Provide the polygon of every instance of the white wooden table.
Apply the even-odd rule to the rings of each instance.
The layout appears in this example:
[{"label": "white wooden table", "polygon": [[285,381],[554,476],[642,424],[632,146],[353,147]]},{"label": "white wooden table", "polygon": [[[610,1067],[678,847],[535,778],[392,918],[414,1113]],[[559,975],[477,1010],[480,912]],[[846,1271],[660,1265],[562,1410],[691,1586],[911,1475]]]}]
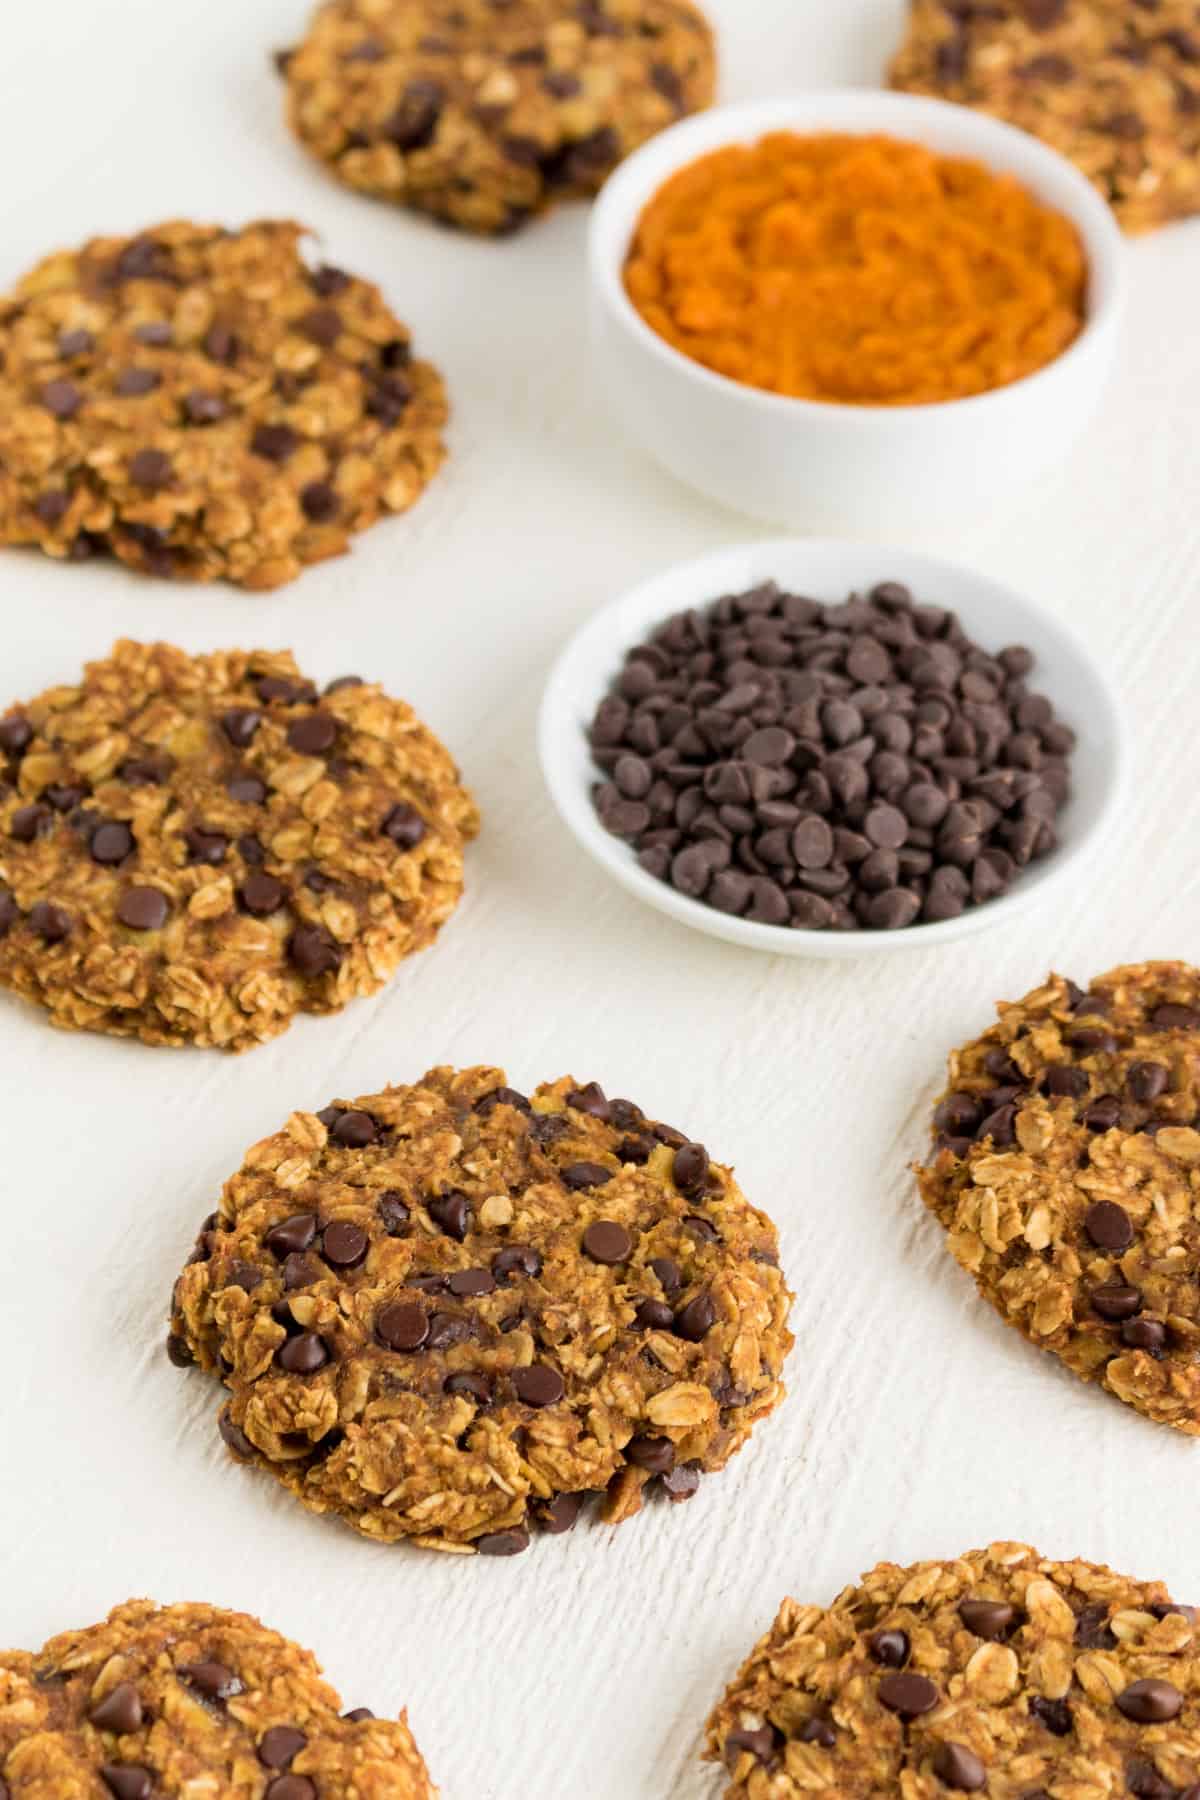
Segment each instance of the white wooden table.
[{"label": "white wooden table", "polygon": [[[314,675],[368,670],[413,701],[459,755],[485,812],[465,905],[437,949],[408,965],[384,994],[236,1060],[55,1034],[24,1004],[0,1000],[0,1077],[6,1108],[0,1344],[6,1446],[0,1468],[0,1642],[30,1647],[134,1594],[249,1608],[317,1650],[349,1704],[409,1709],[447,1800],[702,1800],[717,1784],[695,1761],[706,1710],[785,1592],[823,1600],[876,1559],[948,1555],[1002,1536],[1105,1561],[1200,1597],[1195,1491],[1200,1451],[1074,1381],[1001,1325],[949,1260],[907,1177],[947,1051],[1054,966],[1083,979],[1125,959],[1199,956],[1200,540],[1194,431],[1200,403],[1200,223],[1132,245],[1133,307],[1115,386],[1088,443],[1017,521],[948,518],[921,542],[1013,581],[1077,623],[1112,667],[1137,724],[1138,798],[1107,866],[1049,912],[947,950],[844,965],[769,961],[672,926],[584,867],[551,814],[534,761],[534,709],[551,656],[588,611],[644,573],[756,529],[691,497],[619,439],[587,381],[583,310],[585,211],[567,210],[508,243],[471,242],[340,192],[287,138],[268,52],[297,35],[305,0],[45,0],[6,7],[0,72],[1,286],[50,247],[179,215],[236,222],[256,214],[300,216],[322,231],[328,256],[377,278],[448,376],[454,400],[453,460],[415,513],[271,597],[180,587],[5,553],[3,699],[37,693],[124,634],[200,647],[289,644]],[[225,1174],[291,1109],[409,1079],[435,1062],[500,1061],[520,1087],[571,1070],[696,1131],[778,1221],[797,1301],[789,1399],[734,1465],[684,1509],[653,1508],[617,1532],[583,1528],[509,1563],[374,1548],[229,1463],[215,1430],[216,1387],[167,1366],[161,1320],[172,1280]],[[727,97],[877,80],[900,24],[901,0],[712,0],[724,32]]]}]

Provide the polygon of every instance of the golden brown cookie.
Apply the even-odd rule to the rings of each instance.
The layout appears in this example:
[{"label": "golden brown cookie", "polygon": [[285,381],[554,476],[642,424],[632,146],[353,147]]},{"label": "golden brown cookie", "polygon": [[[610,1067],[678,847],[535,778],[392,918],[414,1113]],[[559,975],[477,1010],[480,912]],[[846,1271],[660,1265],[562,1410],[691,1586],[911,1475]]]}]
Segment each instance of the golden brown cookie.
[{"label": "golden brown cookie", "polygon": [[270,589],[297,576],[305,565],[346,551],[351,534],[413,504],[444,458],[445,389],[434,367],[412,359],[408,333],[372,284],[302,259],[300,225],[261,221],[237,232],[174,221],[129,238],[101,238],[43,260],[0,304],[0,543],[38,546],[53,557],[77,560],[106,552],[147,573],[188,581],[224,578],[251,589]]},{"label": "golden brown cookie", "polygon": [[325,0],[300,47],[280,59],[287,78],[289,119],[296,134],[341,180],[360,191],[422,210],[459,227],[486,233],[508,232],[558,199],[592,195],[622,158],[662,128],[712,101],[715,76],[712,28],[688,0],[488,0]]},{"label": "golden brown cookie", "polygon": [[937,95],[980,108],[1038,135],[1076,163],[1111,204],[1125,229],[1139,232],[1200,210],[1200,11],[1193,0],[910,0],[910,31],[889,72],[893,87]]},{"label": "golden brown cookie", "polygon": [[949,1234],[949,1247],[1003,1318],[1074,1371],[1157,1421],[1200,1435],[1200,972],[1184,964],[1161,962],[1119,968],[1093,982],[1087,993],[1057,975],[1019,1002],[1000,1006],[1000,1023],[950,1057],[949,1086],[934,1114],[934,1156],[919,1173],[922,1197]]},{"label": "golden brown cookie", "polygon": [[180,1366],[196,1361],[231,1389],[220,1430],[233,1455],[269,1470],[314,1511],[335,1513],[369,1536],[451,1551],[509,1555],[527,1548],[529,1523],[557,1532],[571,1528],[585,1499],[603,1493],[602,1517],[616,1523],[635,1513],[650,1482],[678,1502],[692,1496],[703,1473],[719,1470],[781,1398],[790,1296],[777,1264],[777,1232],[703,1148],[630,1104],[566,1077],[526,1097],[508,1087],[499,1068],[433,1069],[419,1083],[292,1116],[280,1132],[255,1146],[229,1183],[175,1289],[169,1353]]},{"label": "golden brown cookie", "polygon": [[406,704],[353,677],[338,678],[319,696],[287,652],[220,652],[193,658],[174,647],[122,641],[108,659],[87,665],[80,684],[52,689],[0,718],[0,983],[45,1006],[54,1024],[165,1043],[245,1049],[283,1032],[297,1012],[330,1012],[384,984],[404,957],[430,944],[462,894],[464,843],[477,831],[477,814],[447,751]]},{"label": "golden brown cookie", "polygon": [[806,1800],[821,1794],[841,1800],[943,1800],[955,1793],[980,1793],[997,1800],[1111,1800],[1129,1794],[1153,1800],[1200,1800],[1200,1664],[1193,1607],[1173,1604],[1163,1583],[1137,1581],[1085,1561],[1051,1562],[1021,1543],[998,1543],[951,1561],[879,1565],[825,1608],[785,1601],[771,1630],[756,1646],[709,1721],[706,1755],[729,1771],[726,1794],[746,1800]]},{"label": "golden brown cookie", "polygon": [[104,1623],[53,1637],[39,1653],[0,1652],[0,1794],[7,1800],[202,1800],[386,1800],[437,1800],[404,1716],[395,1722],[377,1720],[365,1707],[340,1716],[340,1699],[324,1680],[313,1655],[247,1615],[192,1602],[158,1609],[151,1601],[134,1600],[115,1608]]}]

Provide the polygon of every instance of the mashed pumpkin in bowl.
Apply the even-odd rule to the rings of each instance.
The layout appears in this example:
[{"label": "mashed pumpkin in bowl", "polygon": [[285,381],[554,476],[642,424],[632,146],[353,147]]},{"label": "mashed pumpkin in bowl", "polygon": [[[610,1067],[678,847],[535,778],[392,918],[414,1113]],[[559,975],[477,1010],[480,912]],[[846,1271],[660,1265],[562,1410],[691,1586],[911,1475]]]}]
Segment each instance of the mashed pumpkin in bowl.
[{"label": "mashed pumpkin in bowl", "polygon": [[734,381],[783,396],[862,407],[941,403],[1003,387],[1047,365],[1074,341],[1085,325],[1088,263],[1080,236],[1068,218],[1041,203],[1013,176],[891,136],[774,131],[754,143],[719,149],[687,165],[665,182],[641,213],[623,273],[628,298],[651,328],[684,355]]}]

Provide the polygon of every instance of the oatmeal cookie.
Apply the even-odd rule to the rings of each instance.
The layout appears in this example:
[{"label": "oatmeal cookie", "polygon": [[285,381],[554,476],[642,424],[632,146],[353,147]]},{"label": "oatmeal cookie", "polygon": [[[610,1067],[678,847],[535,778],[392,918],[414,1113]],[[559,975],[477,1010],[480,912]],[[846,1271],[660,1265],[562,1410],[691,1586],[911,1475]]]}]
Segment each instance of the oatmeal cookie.
[{"label": "oatmeal cookie", "polygon": [[948,1089],[934,1111],[934,1159],[918,1172],[923,1199],[949,1234],[949,1247],[1003,1318],[1086,1380],[1095,1381],[1154,1420],[1200,1435],[1200,972],[1182,963],[1157,962],[1120,968],[1094,981],[1087,992],[1057,975],[1016,1004],[1001,1005],[999,1024],[951,1056]]},{"label": "oatmeal cookie", "polygon": [[485,233],[509,232],[559,198],[593,195],[621,159],[660,129],[712,101],[715,77],[713,36],[706,19],[689,0],[509,0],[501,7],[492,0],[325,0],[300,47],[280,59],[287,78],[289,120],[298,137],[352,188],[429,213],[462,228]]},{"label": "oatmeal cookie", "polygon": [[405,956],[430,944],[462,895],[464,843],[477,831],[477,814],[447,751],[406,704],[351,676],[332,681],[320,697],[287,652],[226,651],[194,657],[168,645],[121,641],[108,659],[87,665],[79,685],[53,688],[0,718],[0,983],[45,1006],[54,1024],[175,1045],[189,1043],[242,1050],[281,1033],[297,1012],[332,1012],[383,985]]},{"label": "oatmeal cookie", "polygon": [[1200,210],[1200,10],[1193,0],[911,0],[909,36],[889,69],[893,87],[937,95],[981,109],[1036,134],[1075,162],[1111,204],[1127,231],[1144,231]]},{"label": "oatmeal cookie", "polygon": [[255,1146],[228,1184],[176,1286],[168,1353],[180,1366],[196,1361],[231,1389],[219,1426],[233,1455],[269,1470],[314,1511],[335,1513],[369,1536],[450,1551],[509,1555],[527,1548],[530,1523],[558,1532],[573,1526],[585,1498],[603,1493],[602,1518],[617,1523],[639,1510],[643,1489],[653,1481],[675,1502],[691,1497],[704,1473],[720,1469],[781,1398],[790,1296],[778,1267],[776,1229],[701,1146],[598,1088],[566,1077],[526,1097],[506,1085],[503,1070],[441,1068],[412,1085],[292,1116],[282,1130]]},{"label": "oatmeal cookie", "polygon": [[444,387],[435,368],[411,357],[409,335],[373,285],[330,266],[310,267],[299,254],[304,229],[290,222],[259,222],[237,232],[173,221],[129,238],[100,238],[43,260],[0,304],[0,543],[37,546],[56,558],[78,560],[103,552],[152,575],[191,580],[227,579],[249,589],[268,589],[295,578],[305,565],[347,550],[350,534],[411,506],[443,461]]},{"label": "oatmeal cookie", "polygon": [[114,1608],[105,1623],[56,1636],[38,1653],[0,1652],[0,1793],[12,1800],[89,1800],[100,1794],[130,1800],[335,1800],[437,1800],[404,1715],[396,1722],[377,1720],[365,1707],[340,1716],[340,1702],[310,1653],[246,1615],[191,1602],[160,1608],[143,1599]]},{"label": "oatmeal cookie", "polygon": [[995,1800],[1108,1800],[1126,1793],[1156,1800],[1200,1800],[1200,1664],[1193,1607],[1174,1604],[1162,1583],[1137,1581],[1085,1561],[1051,1562],[1021,1543],[998,1543],[955,1560],[903,1567],[883,1562],[826,1608],[785,1601],[771,1630],[756,1646],[709,1721],[706,1754],[729,1771],[728,1795],[750,1800],[798,1800],[823,1793],[841,1800],[943,1800],[947,1793],[985,1793]]}]

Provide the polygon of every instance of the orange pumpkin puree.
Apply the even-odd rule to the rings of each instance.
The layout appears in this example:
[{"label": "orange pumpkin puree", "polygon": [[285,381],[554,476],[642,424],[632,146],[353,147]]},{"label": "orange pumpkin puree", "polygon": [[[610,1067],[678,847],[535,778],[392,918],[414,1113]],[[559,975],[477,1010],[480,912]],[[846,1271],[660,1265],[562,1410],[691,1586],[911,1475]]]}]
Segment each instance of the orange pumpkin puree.
[{"label": "orange pumpkin puree", "polygon": [[947,401],[1004,386],[1044,366],[1071,345],[1084,322],[1087,264],[1079,236],[1070,221],[1040,203],[1012,177],[887,136],[773,134],[752,145],[727,148],[701,158],[666,181],[641,216],[625,270],[626,290],[640,314],[658,334],[690,358],[735,381],[786,396],[862,405],[891,405]]}]

